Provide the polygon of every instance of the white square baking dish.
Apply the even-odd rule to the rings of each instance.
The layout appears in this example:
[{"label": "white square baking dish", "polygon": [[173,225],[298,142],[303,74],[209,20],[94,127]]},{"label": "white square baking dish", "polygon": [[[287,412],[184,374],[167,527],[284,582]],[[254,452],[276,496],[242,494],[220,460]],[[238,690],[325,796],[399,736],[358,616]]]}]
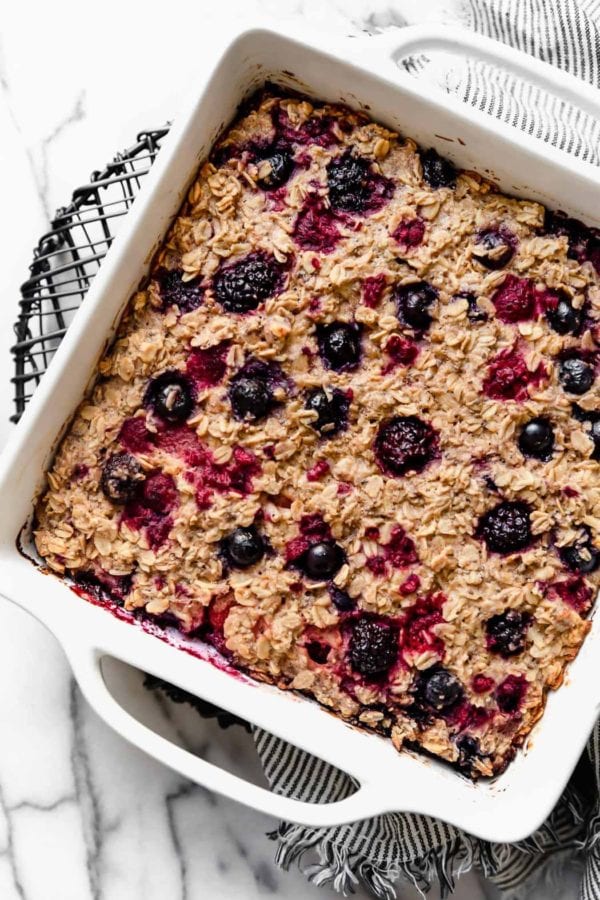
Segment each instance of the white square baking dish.
[{"label": "white square baking dish", "polygon": [[[466,51],[516,71],[595,116],[600,108],[594,89],[489,40],[458,32],[415,28],[369,38],[341,41],[337,50],[319,47],[319,39],[295,40],[268,30],[252,30],[239,35],[225,50],[209,77],[192,86],[191,99],[177,120],[121,232],[0,461],[0,493],[3,513],[0,525],[0,591],[46,624],[64,647],[81,688],[96,711],[123,736],[190,779],[258,809],[284,819],[319,826],[348,822],[388,811],[414,811],[440,818],[491,841],[516,841],[533,831],[551,810],[574,767],[597,716],[600,702],[600,623],[597,617],[563,687],[549,698],[546,713],[506,772],[492,781],[473,784],[441,762],[394,750],[391,742],[348,726],[307,699],[257,683],[230,669],[208,648],[171,633],[169,643],[147,628],[135,627],[78,598],[62,581],[39,570],[19,548],[19,537],[61,432],[74,411],[126,303],[147,270],[149,260],[177,210],[187,185],[221,129],[232,119],[241,100],[267,79],[314,97],[366,109],[371,117],[427,146],[433,146],[458,164],[493,178],[505,192],[530,197],[599,226],[597,170],[424,86],[402,71],[397,60],[411,52],[435,47],[450,52]],[[169,681],[251,721],[350,773],[360,785],[356,793],[339,803],[318,805],[279,796],[209,764],[152,732],[123,709],[108,691],[102,676],[102,657],[111,656]]]}]

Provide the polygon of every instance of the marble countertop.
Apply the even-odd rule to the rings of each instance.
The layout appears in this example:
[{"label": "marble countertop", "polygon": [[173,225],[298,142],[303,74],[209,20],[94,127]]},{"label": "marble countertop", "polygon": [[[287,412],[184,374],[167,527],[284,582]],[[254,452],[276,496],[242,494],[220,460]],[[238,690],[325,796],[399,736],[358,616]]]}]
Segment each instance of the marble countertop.
[{"label": "marble countertop", "polygon": [[[4,900],[191,900],[202,897],[248,900],[265,897],[333,897],[335,892],[310,886],[299,871],[281,872],[273,863],[274,845],[265,835],[276,823],[182,780],[127,744],[103,724],[82,699],[61,649],[41,625],[7,602],[0,603],[0,705],[2,729],[0,744],[0,897]],[[298,22],[344,35],[391,27],[423,16],[444,17],[444,0],[421,4],[408,0],[393,5],[381,0],[221,0],[217,3],[172,1],[159,7],[107,0],[92,13],[88,4],[56,0],[52,4],[23,0],[3,6],[0,19],[0,243],[4,249],[0,290],[0,446],[9,435],[12,403],[10,348],[18,305],[18,287],[26,275],[32,247],[56,208],[67,203],[72,189],[122,148],[130,145],[139,130],[161,126],[177,110],[179,89],[208,48],[227,34],[228,24],[242,16],[269,15],[276,22]],[[224,732],[187,709],[150,701],[159,729],[213,760],[255,778],[262,777],[250,737],[239,727]],[[474,874],[461,880],[457,900],[481,900],[496,893]],[[556,896],[566,900],[576,892],[563,882]],[[413,888],[399,888],[402,898],[418,897]]]}]

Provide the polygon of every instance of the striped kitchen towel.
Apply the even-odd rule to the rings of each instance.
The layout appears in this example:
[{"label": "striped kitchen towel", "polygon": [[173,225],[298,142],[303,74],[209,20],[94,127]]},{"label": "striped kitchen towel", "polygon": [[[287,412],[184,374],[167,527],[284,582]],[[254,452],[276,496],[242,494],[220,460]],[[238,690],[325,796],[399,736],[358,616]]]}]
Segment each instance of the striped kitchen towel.
[{"label": "striped kitchen towel", "polygon": [[[543,880],[546,888],[539,896],[550,897],[550,880],[569,862],[579,861],[581,868],[580,900],[600,900],[600,725],[597,725],[578,769],[562,799],[546,823],[528,839],[512,845],[485,843],[441,822],[419,815],[389,814],[350,826],[317,829],[282,823],[274,835],[278,841],[277,862],[284,868],[297,861],[310,881],[347,893],[360,882],[379,898],[395,898],[397,885],[404,878],[424,892],[438,879],[443,897],[451,893],[459,876],[475,866],[503,892],[527,898],[534,880]],[[397,0],[392,9],[379,13],[365,12],[361,30],[374,31],[423,21],[459,24],[507,43],[570,72],[600,87],[600,0],[435,0],[415,5],[414,0]],[[590,162],[600,165],[600,124],[537,88],[479,61],[467,60],[443,69],[437,60],[421,57],[407,62],[407,68],[420,78],[431,79],[473,105]],[[308,801],[330,802],[342,799],[354,790],[350,777],[259,729],[253,733],[263,766],[273,790]],[[562,890],[553,896],[566,898]]]}]

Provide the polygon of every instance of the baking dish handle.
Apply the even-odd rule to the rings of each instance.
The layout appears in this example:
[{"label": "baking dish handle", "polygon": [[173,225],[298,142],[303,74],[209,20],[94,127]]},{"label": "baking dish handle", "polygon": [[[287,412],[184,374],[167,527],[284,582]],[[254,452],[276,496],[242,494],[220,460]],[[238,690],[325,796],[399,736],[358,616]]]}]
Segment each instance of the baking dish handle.
[{"label": "baking dish handle", "polygon": [[155,758],[185,778],[202,786],[264,813],[286,821],[318,827],[346,824],[386,811],[385,793],[381,785],[361,785],[354,794],[340,801],[322,804],[311,803],[280,795],[231,773],[199,757],[159,735],[136,719],[121,706],[108,689],[101,670],[102,652],[96,649],[70,645],[68,654],[76,680],[88,702],[103,720],[133,745]]},{"label": "baking dish handle", "polygon": [[501,68],[542,88],[562,100],[586,112],[596,119],[600,119],[600,91],[588,83],[575,76],[508,45],[472,31],[458,27],[416,25],[387,31],[379,35],[360,37],[346,41],[346,55],[349,45],[352,59],[365,64],[380,72],[384,67],[393,80],[398,77],[398,64],[401,59],[415,54],[433,50],[456,54],[469,55]]}]

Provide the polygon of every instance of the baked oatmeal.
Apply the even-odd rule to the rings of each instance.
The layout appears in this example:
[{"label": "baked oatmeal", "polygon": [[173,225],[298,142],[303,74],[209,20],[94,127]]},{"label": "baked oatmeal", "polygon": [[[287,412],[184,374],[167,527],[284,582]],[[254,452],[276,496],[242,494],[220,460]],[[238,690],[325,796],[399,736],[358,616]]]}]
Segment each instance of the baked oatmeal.
[{"label": "baked oatmeal", "polygon": [[548,689],[559,687],[588,630],[600,566],[600,404],[597,368],[600,233],[530,201],[506,197],[481,177],[344,107],[316,104],[268,90],[254,98],[202,166],[154,262],[146,286],[132,297],[91,394],[80,406],[48,475],[48,490],[37,505],[36,545],[49,567],[85,591],[212,643],[230,662],[258,679],[310,695],[344,719],[390,736],[395,748],[416,747],[455,764],[473,777],[501,773],[542,713]]}]

